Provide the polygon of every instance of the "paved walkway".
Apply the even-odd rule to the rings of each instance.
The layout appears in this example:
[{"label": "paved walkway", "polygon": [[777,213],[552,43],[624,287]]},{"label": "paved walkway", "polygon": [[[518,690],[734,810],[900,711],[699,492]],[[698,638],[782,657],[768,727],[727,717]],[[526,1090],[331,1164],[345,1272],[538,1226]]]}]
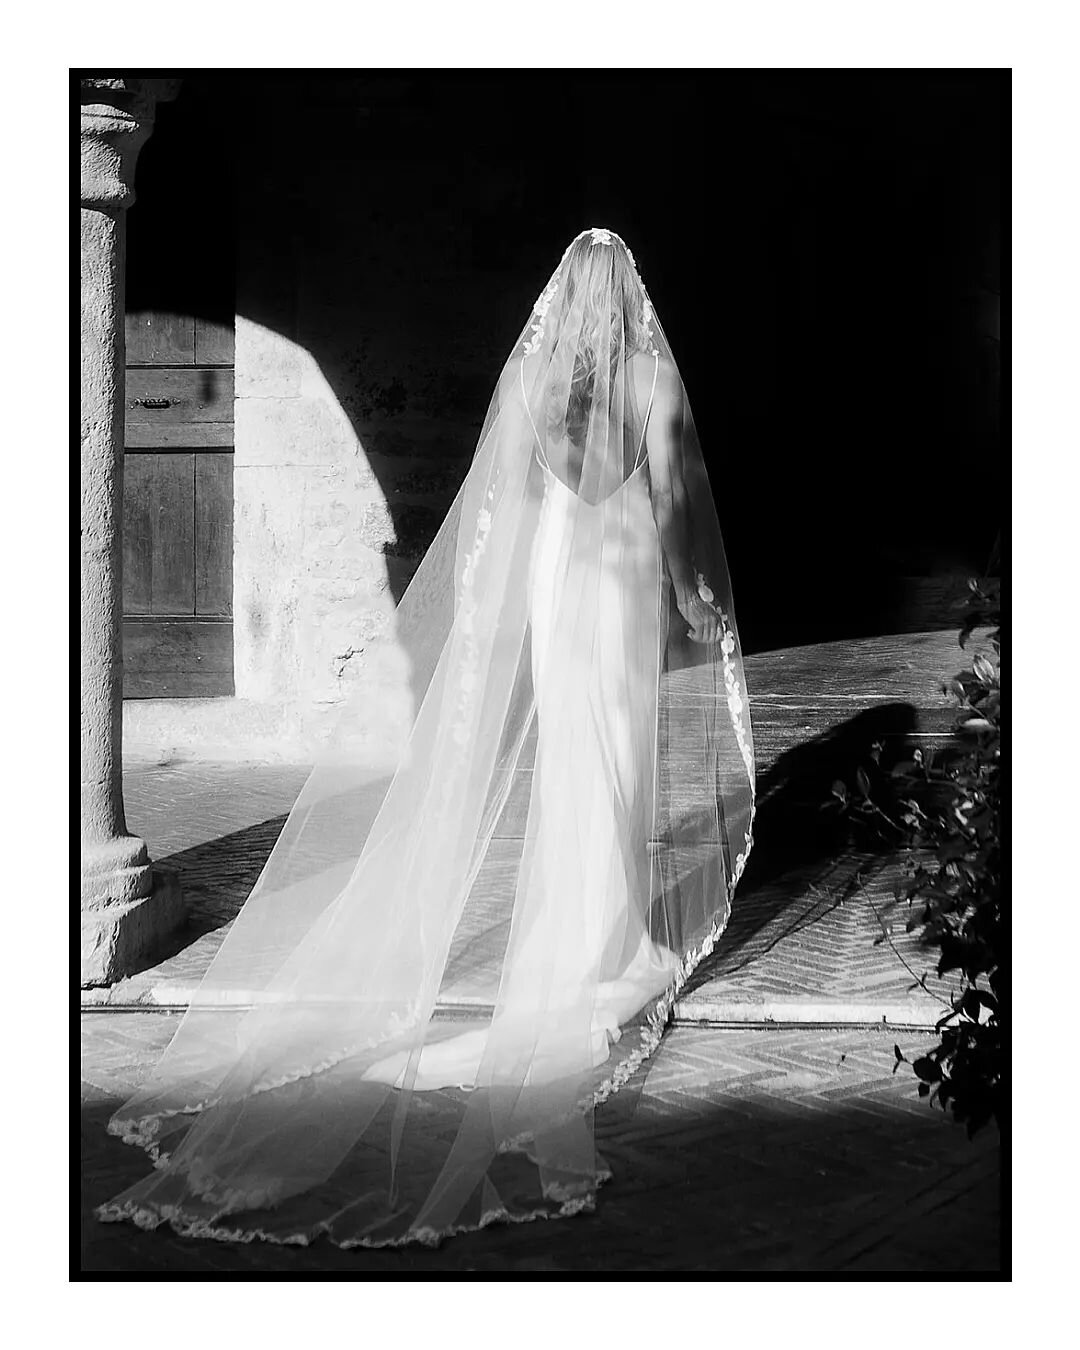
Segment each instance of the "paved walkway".
[{"label": "paved walkway", "polygon": [[[898,871],[895,860],[848,854],[835,857],[818,809],[831,780],[802,788],[802,800],[784,800],[783,790],[770,791],[766,766],[754,853],[739,888],[730,923],[712,956],[692,979],[676,1010],[676,1020],[743,1024],[760,1021],[878,1023],[931,1028],[947,1004],[951,983],[934,978],[932,956],[904,931],[905,914],[897,912],[890,889]],[[165,960],[108,990],[83,991],[86,1004],[185,1006],[258,876],[308,772],[305,767],[221,764],[129,768],[124,785],[130,829],[146,839],[154,859],[177,872],[189,910],[189,924]],[[926,975],[934,996],[912,988],[913,975]],[[862,868],[867,884],[852,884]]]},{"label": "paved walkway", "polygon": [[819,808],[836,776],[849,776],[871,741],[933,743],[949,725],[939,683],[963,662],[951,632],[771,653],[747,662],[758,764],[759,805],[755,846],[728,929],[679,1002],[675,1025],[646,1072],[599,1111],[598,1131],[615,1174],[592,1217],[500,1228],[456,1239],[437,1252],[343,1253],[327,1245],[306,1250],[193,1242],[94,1221],[88,1211],[145,1172],[144,1156],[104,1134],[104,1121],[166,1044],[176,1019],[163,1009],[185,1004],[267,857],[308,771],[287,765],[132,763],[125,770],[129,826],[145,838],[155,859],[179,872],[191,923],[164,960],[107,991],[83,991],[84,1268],[89,1271],[349,1270],[364,1271],[992,1271],[998,1269],[997,1140],[992,1128],[974,1140],[918,1098],[909,1072],[892,1073],[894,1041],[912,1055],[926,1045],[951,987],[930,978],[927,992],[910,987],[932,964],[890,904],[896,859],[845,854]]},{"label": "paved walkway", "polygon": [[[892,1074],[892,1031],[676,1028],[667,1035],[647,1074],[597,1111],[597,1141],[614,1174],[592,1215],[488,1229],[454,1238],[435,1251],[344,1252],[324,1242],[305,1249],[198,1241],[94,1220],[91,1209],[147,1173],[143,1153],[104,1133],[109,1114],[168,1041],[176,1017],[161,1012],[84,1014],[83,1159],[83,1269],[89,1272],[182,1272],[341,1271],[382,1276],[430,1271],[527,1272],[995,1272],[998,1268],[997,1145],[992,1131],[969,1141],[964,1131],[917,1098],[910,1078]],[[900,1034],[901,1049],[912,1055],[928,1040],[925,1032]]]},{"label": "paved walkway", "polygon": [[[939,739],[952,717],[939,685],[963,661],[954,635],[947,632],[829,644],[750,658],[747,663],[758,771],[758,808],[754,849],[740,885],[728,930],[686,989],[676,1011],[676,1021],[745,1024],[757,1022],[871,1024],[932,1028],[948,1004],[954,984],[933,977],[933,956],[904,931],[906,913],[892,903],[897,859],[846,853],[821,808],[836,777],[850,778],[872,742],[927,744]],[[199,763],[162,766],[143,763],[126,766],[125,795],[130,828],[145,839],[155,860],[178,871],[191,918],[169,957],[110,990],[87,991],[83,1001],[90,1004],[180,1006],[187,1002],[261,869],[308,772],[304,766]],[[911,988],[924,975],[928,989]]]}]

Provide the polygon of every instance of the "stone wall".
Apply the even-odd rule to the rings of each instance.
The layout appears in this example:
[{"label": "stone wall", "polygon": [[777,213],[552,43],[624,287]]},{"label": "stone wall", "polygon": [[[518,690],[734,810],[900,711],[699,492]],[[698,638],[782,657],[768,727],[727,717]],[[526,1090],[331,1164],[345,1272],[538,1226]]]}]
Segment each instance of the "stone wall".
[{"label": "stone wall", "polygon": [[[362,700],[361,737],[365,754],[377,765],[393,763],[412,714],[408,656],[395,639],[394,607],[457,490],[476,436],[477,426],[372,409],[368,420],[352,419],[313,353],[287,333],[245,315],[245,293],[257,284],[258,241],[248,253],[241,247],[236,326],[233,595],[235,699],[129,701],[125,707],[128,753],[167,759],[210,754],[221,758],[306,759],[331,736],[339,705],[349,696]],[[275,282],[283,294],[302,279],[279,271]],[[312,344],[334,338],[333,315]],[[297,309],[303,311],[306,294],[297,288]],[[250,308],[262,314],[267,306],[252,302]]]},{"label": "stone wall", "polygon": [[[333,116],[321,122],[316,154],[303,117],[290,118],[267,137],[257,102],[238,110],[234,126],[236,298],[234,517],[234,699],[128,701],[125,705],[125,753],[164,761],[202,756],[304,761],[331,736],[339,705],[355,695],[364,754],[380,767],[394,761],[413,711],[408,655],[396,642],[393,610],[464,477],[501,362],[553,262],[545,253],[532,276],[512,249],[493,260],[474,253],[475,238],[458,227],[463,196],[476,197],[436,146],[414,138],[409,156],[399,154],[398,111],[344,82]],[[491,215],[505,228],[518,175],[503,173]],[[314,82],[291,88],[315,104],[326,93]],[[280,97],[269,84],[259,97],[272,107]],[[461,294],[461,276],[473,278],[467,304]],[[489,171],[473,166],[475,183],[487,182]]]}]

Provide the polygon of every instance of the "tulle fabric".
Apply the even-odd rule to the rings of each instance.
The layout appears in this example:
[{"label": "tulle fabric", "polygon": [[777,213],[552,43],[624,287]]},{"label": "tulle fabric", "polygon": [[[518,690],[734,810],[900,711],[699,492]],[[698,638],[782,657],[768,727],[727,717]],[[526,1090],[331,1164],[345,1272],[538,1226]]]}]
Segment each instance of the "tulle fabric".
[{"label": "tulle fabric", "polygon": [[[100,1216],[207,1237],[305,1243],[323,1234],[342,1246],[429,1242],[488,1223],[571,1214],[590,1207],[609,1171],[593,1140],[593,1109],[656,1048],[680,986],[721,933],[753,839],[754,763],[744,676],[716,510],[682,379],[628,248],[610,231],[587,230],[569,246],[501,373],[466,481],[396,611],[397,630],[418,706],[405,753],[389,783],[364,765],[361,705],[345,708],[332,751],[313,770],[262,873],[153,1074],[110,1121],[110,1131],[148,1150],[156,1170],[97,1211]],[[715,641],[704,641],[678,610],[688,585],[715,616]]]}]

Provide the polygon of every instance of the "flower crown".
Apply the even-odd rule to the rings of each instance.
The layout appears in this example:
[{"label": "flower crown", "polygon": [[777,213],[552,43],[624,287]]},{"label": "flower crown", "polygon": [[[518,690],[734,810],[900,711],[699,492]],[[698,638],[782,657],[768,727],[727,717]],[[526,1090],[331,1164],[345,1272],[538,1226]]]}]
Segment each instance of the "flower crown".
[{"label": "flower crown", "polygon": [[[564,265],[571,250],[578,241],[588,236],[590,244],[611,247],[615,239],[622,246],[640,281],[640,273],[633,255],[628,245],[614,232],[602,227],[590,227],[578,234],[567,247],[556,269],[544,290],[536,300],[532,313],[533,321],[524,344],[524,352],[527,356],[538,350],[543,340],[546,316],[558,292]],[[642,319],[650,354],[657,354],[653,333],[654,312],[646,292],[642,309]]]}]

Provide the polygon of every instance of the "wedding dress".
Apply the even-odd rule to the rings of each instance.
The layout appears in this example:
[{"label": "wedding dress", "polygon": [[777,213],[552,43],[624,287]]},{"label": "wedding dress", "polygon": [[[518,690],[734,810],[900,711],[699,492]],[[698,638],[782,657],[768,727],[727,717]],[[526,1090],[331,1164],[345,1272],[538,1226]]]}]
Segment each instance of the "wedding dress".
[{"label": "wedding dress", "polygon": [[344,710],[333,753],[314,769],[258,882],[213,962],[160,1065],[110,1123],[110,1130],[151,1153],[156,1171],[99,1209],[98,1216],[227,1240],[310,1241],[323,1234],[342,1246],[430,1242],[486,1223],[566,1215],[590,1208],[609,1171],[593,1142],[592,1111],[655,1050],[680,987],[720,934],[751,845],[754,808],[753,754],[743,675],[715,506],[682,383],[629,249],[613,232],[593,228],[574,239],[540,297],[498,384],[467,480],[397,610],[418,706],[406,753],[388,786],[366,771],[355,706]]}]

